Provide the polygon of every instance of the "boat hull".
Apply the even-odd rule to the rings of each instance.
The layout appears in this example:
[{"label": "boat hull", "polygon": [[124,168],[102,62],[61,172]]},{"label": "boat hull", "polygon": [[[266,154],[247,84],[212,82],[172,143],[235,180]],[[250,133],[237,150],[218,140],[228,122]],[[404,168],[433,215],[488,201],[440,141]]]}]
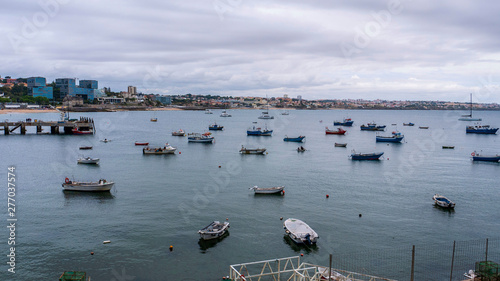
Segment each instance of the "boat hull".
[{"label": "boat hull", "polygon": [[95,192],[109,192],[113,186],[115,182],[108,182],[106,183],[63,183],[62,186],[64,190],[71,191]]},{"label": "boat hull", "polygon": [[405,137],[390,137],[376,136],[376,142],[387,142],[400,143],[403,139]]},{"label": "boat hull", "polygon": [[297,244],[316,244],[319,237],[317,233],[308,225],[303,221],[296,219],[290,218],[285,221],[283,225],[285,230],[286,235]]},{"label": "boat hull", "polygon": [[195,143],[213,143],[214,139],[215,138],[205,139],[200,139],[192,138],[188,138],[188,142]]},{"label": "boat hull", "polygon": [[500,160],[500,156],[473,156],[473,161],[477,161],[492,162],[499,162]]},{"label": "boat hull", "polygon": [[351,154],[352,161],[353,160],[379,160],[379,158],[384,154],[382,151],[381,153],[377,153],[357,154]]},{"label": "boat hull", "polygon": [[266,151],[266,149],[241,149],[239,152],[242,154],[261,154],[261,155],[265,153]]},{"label": "boat hull", "polygon": [[283,193],[285,187],[283,186],[279,186],[277,187],[263,188],[255,187],[251,188],[254,192],[256,194],[278,194]]},{"label": "boat hull", "polygon": [[210,224],[204,228],[198,231],[202,240],[210,240],[218,238],[226,234],[227,231],[229,227],[229,223],[228,222],[220,223],[219,221],[215,221]]},{"label": "boat hull", "polygon": [[346,147],[347,145],[347,143],[335,143],[334,146],[337,147]]},{"label": "boat hull", "polygon": [[466,128],[466,133],[484,134],[496,134],[499,128],[480,129],[478,129]]},{"label": "boat hull", "polygon": [[305,137],[290,138],[286,138],[286,136],[283,140],[287,142],[302,142]]},{"label": "boat hull", "polygon": [[346,122],[334,122],[334,126],[352,126],[354,121],[348,121]]},{"label": "boat hull", "polygon": [[81,158],[77,160],[77,163],[80,164],[98,164],[100,159],[98,158],[89,158],[91,159],[85,158]]},{"label": "boat hull", "polygon": [[247,135],[250,136],[272,136],[272,134],[273,130],[265,131],[248,131],[247,129]]},{"label": "boat hull", "polygon": [[433,196],[433,198],[435,205],[436,205],[443,208],[447,208],[451,209],[455,207],[455,203],[450,200],[447,198],[438,194],[437,194]]}]

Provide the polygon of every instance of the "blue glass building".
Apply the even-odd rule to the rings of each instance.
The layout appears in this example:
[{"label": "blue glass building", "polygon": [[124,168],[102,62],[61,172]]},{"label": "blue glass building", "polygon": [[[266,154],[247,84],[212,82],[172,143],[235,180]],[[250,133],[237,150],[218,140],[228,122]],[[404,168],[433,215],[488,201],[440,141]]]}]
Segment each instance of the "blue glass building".
[{"label": "blue glass building", "polygon": [[99,93],[98,86],[98,81],[94,80],[79,80],[79,86],[76,86],[75,78],[57,78],[56,81],[56,85],[60,90],[61,96],[63,97],[67,95],[73,96],[77,96],[81,97],[85,100],[94,100]]},{"label": "blue glass building", "polygon": [[51,87],[46,86],[46,78],[42,77],[29,77],[28,79],[27,77],[28,90],[28,94],[34,97],[38,97],[40,96],[45,97],[51,100],[53,99],[53,88]]}]

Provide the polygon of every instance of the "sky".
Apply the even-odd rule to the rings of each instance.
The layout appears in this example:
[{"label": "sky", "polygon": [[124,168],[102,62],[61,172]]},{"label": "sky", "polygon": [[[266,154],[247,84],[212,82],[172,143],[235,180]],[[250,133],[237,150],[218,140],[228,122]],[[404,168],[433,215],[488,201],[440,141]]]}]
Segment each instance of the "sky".
[{"label": "sky", "polygon": [[231,96],[295,97],[300,95],[305,99],[367,99],[468,101],[471,92],[475,102],[500,104],[500,2],[479,0],[419,0],[299,1],[225,0],[191,1],[69,0],[4,1],[0,10],[1,54],[0,75],[16,77],[43,76],[50,82],[58,78],[94,79],[99,81],[99,87],[110,87],[112,91],[126,91],[128,85],[136,86],[139,92],[172,95],[192,93]]}]

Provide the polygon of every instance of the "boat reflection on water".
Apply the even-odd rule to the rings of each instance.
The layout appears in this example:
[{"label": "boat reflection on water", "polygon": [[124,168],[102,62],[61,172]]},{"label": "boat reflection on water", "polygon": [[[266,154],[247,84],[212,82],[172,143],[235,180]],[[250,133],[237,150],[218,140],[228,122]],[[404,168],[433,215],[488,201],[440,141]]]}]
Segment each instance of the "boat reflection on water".
[{"label": "boat reflection on water", "polygon": [[68,202],[72,201],[73,202],[77,202],[81,201],[82,202],[86,201],[87,202],[91,200],[91,201],[100,203],[104,203],[111,200],[115,198],[115,196],[110,192],[87,192],[73,191],[63,190],[64,197],[67,201]]},{"label": "boat reflection on water", "polygon": [[443,212],[443,213],[447,213],[451,214],[455,213],[455,209],[453,208],[445,208],[441,207],[438,205],[433,205],[434,208]]},{"label": "boat reflection on water", "polygon": [[216,239],[206,240],[200,238],[198,242],[198,243],[200,247],[201,253],[206,253],[207,250],[216,246],[217,244],[231,234],[227,230],[226,233]]},{"label": "boat reflection on water", "polygon": [[283,237],[284,242],[290,246],[292,250],[298,253],[300,252],[304,252],[309,253],[316,252],[318,251],[318,247],[317,244],[298,244],[293,241],[289,236],[285,234]]}]

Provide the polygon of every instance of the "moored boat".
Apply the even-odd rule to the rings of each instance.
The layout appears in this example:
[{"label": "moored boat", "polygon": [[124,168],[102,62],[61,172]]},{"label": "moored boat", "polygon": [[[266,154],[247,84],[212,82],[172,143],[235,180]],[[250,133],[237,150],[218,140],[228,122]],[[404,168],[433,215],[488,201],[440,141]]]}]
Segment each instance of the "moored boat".
[{"label": "moored boat", "polygon": [[500,155],[496,154],[497,155],[485,155],[478,153],[475,151],[471,153],[472,159],[473,161],[477,161],[494,162],[499,162],[500,160]]},{"label": "moored boat", "polygon": [[209,126],[209,130],[223,130],[224,126],[221,126],[215,123],[210,125]]},{"label": "moored boat", "polygon": [[297,152],[305,152],[306,150],[307,149],[302,146],[301,146],[297,148]]},{"label": "moored boat", "polygon": [[334,146],[337,147],[346,147],[347,145],[347,143],[335,143]]},{"label": "moored boat", "polygon": [[220,116],[221,117],[232,117],[232,115],[227,113],[226,110],[223,110]]},{"label": "moored boat", "polygon": [[279,186],[273,187],[263,188],[256,186],[249,188],[254,191],[255,194],[279,194],[279,193],[283,194],[284,192],[284,186]]},{"label": "moored boat", "polygon": [[104,179],[101,179],[97,182],[82,182],[72,181],[68,179],[70,178],[66,178],[64,184],[63,182],[62,186],[64,190],[73,191],[82,191],[97,192],[110,191],[112,187],[114,184],[114,182],[110,181],[109,182]]},{"label": "moored boat", "polygon": [[364,124],[360,126],[360,129],[364,131],[384,131],[386,127],[385,125],[377,125],[374,123],[367,123],[369,124],[365,125]]},{"label": "moored boat", "polygon": [[149,142],[137,142],[136,140],[135,145],[138,146],[145,146],[149,145]]},{"label": "moored boat", "polygon": [[77,163],[80,164],[98,164],[100,159],[99,158],[85,157],[80,157],[82,158],[78,158]]},{"label": "moored boat", "polygon": [[346,118],[342,121],[334,121],[333,125],[336,126],[352,126],[354,121],[350,118]]},{"label": "moored boat", "polygon": [[285,111],[280,114],[282,115],[289,115],[289,111]]},{"label": "moored boat", "polygon": [[188,142],[199,143],[213,143],[214,141],[214,137],[211,136],[211,133],[207,132],[202,134],[198,133],[192,133],[188,134]]},{"label": "moored boat", "polygon": [[79,149],[82,150],[89,150],[93,149],[93,146],[80,146]]},{"label": "moored boat", "polygon": [[147,147],[143,148],[143,154],[150,155],[157,155],[170,154],[174,154],[177,148],[173,147],[167,143],[164,147],[154,148]]},{"label": "moored boat", "polygon": [[213,112],[209,109],[205,109],[205,114],[213,114]]},{"label": "moored boat", "polygon": [[442,207],[443,208],[454,208],[456,204],[444,196],[438,195],[440,194],[435,194],[433,197],[434,203],[438,206]]},{"label": "moored boat", "polygon": [[242,144],[242,146],[239,152],[242,154],[264,154],[266,152],[266,148],[245,148]]},{"label": "moored boat", "polygon": [[441,149],[454,149],[455,147],[456,146],[445,145],[441,147],[443,148]]},{"label": "moored boat", "polygon": [[77,135],[90,135],[94,133],[91,129],[88,129],[84,130],[80,128],[73,128],[72,130],[72,134]]},{"label": "moored boat", "polygon": [[383,152],[365,153],[357,153],[353,152],[350,157],[351,157],[352,160],[379,160],[379,158],[385,153]]},{"label": "moored boat", "polygon": [[153,122],[157,122],[158,119],[156,118],[151,118],[150,121]]},{"label": "moored boat", "polygon": [[272,134],[273,130],[268,130],[267,127],[263,129],[262,128],[253,126],[253,128],[248,128],[247,131],[247,135],[250,136],[272,136]]},{"label": "moored boat", "polygon": [[319,237],[317,233],[308,225],[304,222],[298,219],[290,218],[284,222],[283,226],[285,230],[286,235],[288,235],[295,243],[300,244],[316,244]]},{"label": "moored boat", "polygon": [[482,121],[482,119],[480,118],[473,118],[472,113],[473,109],[472,96],[472,92],[470,95],[470,114],[466,115],[463,115],[457,120],[462,121]]},{"label": "moored boat", "polygon": [[172,136],[184,136],[187,134],[181,129],[180,129],[177,131],[172,132]]},{"label": "moored boat", "polygon": [[376,136],[376,142],[394,142],[399,143],[403,140],[404,136],[399,132],[392,132],[392,136]]},{"label": "moored boat", "polygon": [[499,128],[492,128],[488,125],[475,125],[471,126],[466,126],[466,133],[485,134],[496,134]]},{"label": "moored boat", "polygon": [[263,111],[261,115],[261,116],[258,117],[258,119],[274,119],[274,116],[270,115],[268,111]]},{"label": "moored boat", "polygon": [[427,129],[430,127],[426,126],[419,126],[419,129]]},{"label": "moored boat", "polygon": [[415,124],[410,122],[408,123],[403,123],[403,126],[414,126]]},{"label": "moored boat", "polygon": [[300,137],[291,138],[287,136],[285,136],[285,139],[284,137],[283,141],[292,142],[302,142],[305,137],[306,136],[298,136]]},{"label": "moored boat", "polygon": [[341,128],[337,128],[337,130],[330,130],[327,126],[325,129],[325,134],[343,135],[347,132],[347,131]]},{"label": "moored boat", "polygon": [[218,221],[214,221],[208,225],[197,232],[200,234],[200,238],[204,240],[209,240],[218,238],[224,235],[227,231],[229,227],[229,222],[226,222],[228,221],[222,223]]}]

